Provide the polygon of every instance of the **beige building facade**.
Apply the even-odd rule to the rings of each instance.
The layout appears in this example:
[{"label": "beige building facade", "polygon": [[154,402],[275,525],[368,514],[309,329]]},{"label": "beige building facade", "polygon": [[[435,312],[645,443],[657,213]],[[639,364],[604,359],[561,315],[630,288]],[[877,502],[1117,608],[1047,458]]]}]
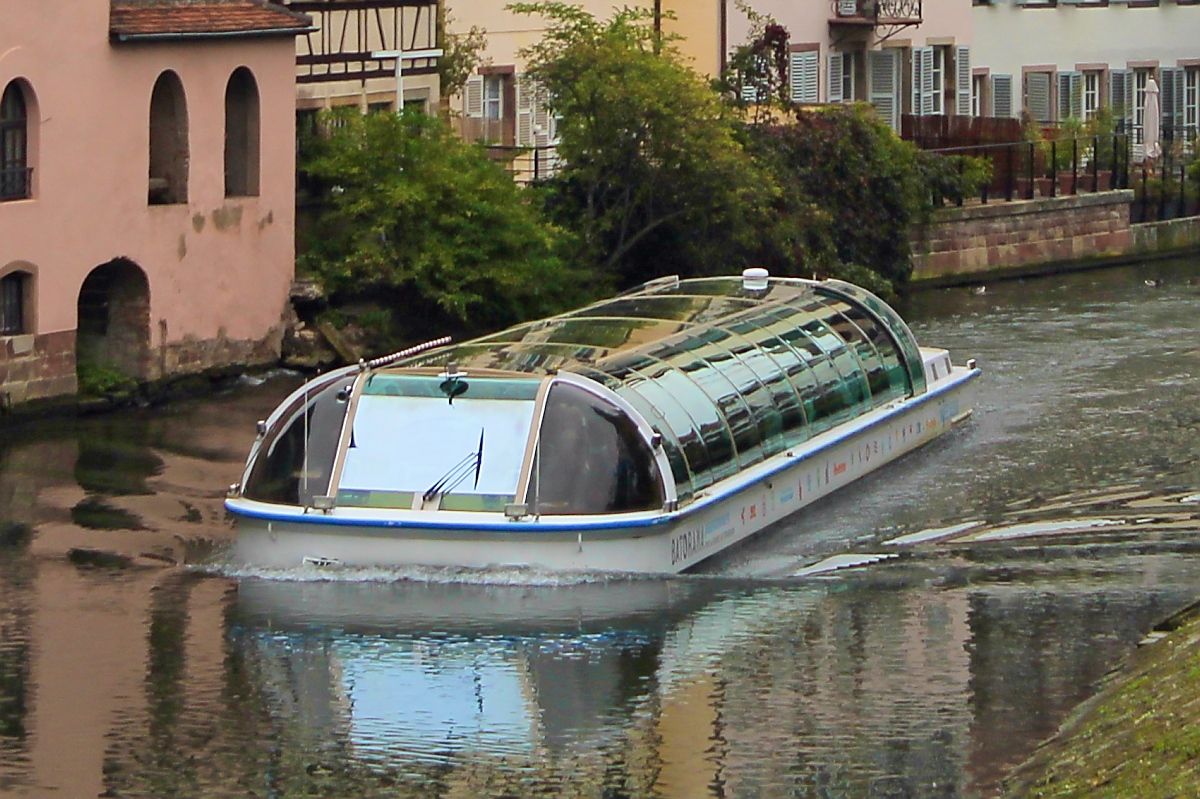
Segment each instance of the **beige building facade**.
[{"label": "beige building facade", "polygon": [[[790,32],[789,91],[793,103],[834,103],[869,102],[892,127],[899,130],[901,115],[971,115],[972,25],[971,5],[965,0],[830,0],[826,2],[796,3],[785,0],[748,0],[747,6],[761,16],[772,18]],[[752,21],[737,8],[729,8],[726,23],[731,49],[746,43],[752,35]]]},{"label": "beige building facade", "polygon": [[233,364],[271,361],[278,356],[283,313],[293,272],[295,36],[309,27],[308,19],[250,0],[195,0],[185,3],[120,0],[78,0],[68,13],[50,13],[44,0],[5,0],[0,11],[0,400],[6,404],[74,392],[78,369],[113,370],[139,381]]},{"label": "beige building facade", "polygon": [[[469,80],[463,93],[449,100],[450,107],[460,121],[462,135],[469,140],[482,140],[504,147],[552,147],[557,139],[553,119],[546,111],[543,98],[522,79],[527,66],[522,51],[540,41],[548,26],[540,16],[511,13],[504,4],[480,0],[445,0],[453,22],[449,33],[463,33],[473,26],[485,31],[488,46],[483,54],[486,64]],[[675,44],[692,67],[703,75],[716,76],[721,70],[722,10],[728,0],[638,0],[627,5],[649,11],[660,28],[666,35],[675,37]],[[585,0],[579,5],[600,19],[608,18],[614,10],[614,3]]]}]

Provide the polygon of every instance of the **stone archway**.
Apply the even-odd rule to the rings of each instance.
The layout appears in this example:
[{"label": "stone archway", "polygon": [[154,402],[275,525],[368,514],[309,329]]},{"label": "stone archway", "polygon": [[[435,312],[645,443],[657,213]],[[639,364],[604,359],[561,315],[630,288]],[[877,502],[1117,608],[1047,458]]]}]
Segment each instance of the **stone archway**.
[{"label": "stone archway", "polygon": [[100,367],[114,370],[127,377],[137,380],[148,380],[150,363],[150,341],[149,284],[144,272],[137,264],[127,258],[117,258],[92,270],[82,284],[78,299],[78,318],[76,336],[76,360],[81,373],[90,368]]}]

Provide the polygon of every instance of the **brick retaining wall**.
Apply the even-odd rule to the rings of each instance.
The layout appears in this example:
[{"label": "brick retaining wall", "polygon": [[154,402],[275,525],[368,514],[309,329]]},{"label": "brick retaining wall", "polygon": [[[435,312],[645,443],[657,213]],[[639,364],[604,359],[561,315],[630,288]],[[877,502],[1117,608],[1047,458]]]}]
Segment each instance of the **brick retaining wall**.
[{"label": "brick retaining wall", "polygon": [[0,337],[0,405],[6,407],[32,400],[74,393],[76,388],[75,349],[76,341],[75,330],[36,335],[30,334]]},{"label": "brick retaining wall", "polygon": [[1131,189],[1061,197],[972,205],[938,210],[933,221],[913,241],[913,281],[946,283],[960,281],[967,276],[1022,271],[1127,254],[1133,251],[1135,240],[1128,211],[1134,195]]},{"label": "brick retaining wall", "polygon": [[[77,390],[76,363],[76,331],[69,330],[45,334],[30,334],[0,337],[0,414],[9,407],[30,401],[74,394]],[[198,373],[213,369],[275,363],[280,357],[283,328],[280,324],[261,340],[238,340],[220,336],[216,339],[200,340],[189,337],[150,349],[149,378],[156,379]]]}]

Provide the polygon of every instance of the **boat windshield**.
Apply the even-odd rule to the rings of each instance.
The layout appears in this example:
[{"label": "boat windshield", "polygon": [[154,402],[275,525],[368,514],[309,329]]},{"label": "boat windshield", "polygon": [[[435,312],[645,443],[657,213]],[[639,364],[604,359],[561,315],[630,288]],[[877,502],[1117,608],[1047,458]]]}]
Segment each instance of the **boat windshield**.
[{"label": "boat windshield", "polygon": [[354,418],[351,440],[346,453],[337,495],[339,507],[415,508],[499,512],[515,498],[530,430],[540,378],[519,379],[375,374],[365,383]]}]

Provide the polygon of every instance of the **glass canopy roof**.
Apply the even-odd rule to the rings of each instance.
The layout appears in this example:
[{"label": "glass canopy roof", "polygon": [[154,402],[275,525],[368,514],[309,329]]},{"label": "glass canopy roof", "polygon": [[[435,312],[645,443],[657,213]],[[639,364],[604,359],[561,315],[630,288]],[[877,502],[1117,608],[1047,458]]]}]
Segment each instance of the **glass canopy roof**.
[{"label": "glass canopy roof", "polygon": [[620,296],[566,314],[513,327],[489,336],[426,352],[390,365],[380,376],[398,368],[457,366],[466,371],[495,370],[541,376],[564,370],[595,380],[628,401],[661,435],[681,501],[709,485],[894,399],[924,393],[926,387],[920,353],[911,332],[892,308],[869,292],[845,282],[771,278],[765,290],[746,288],[741,278],[707,278],[681,281],[658,280]]}]

